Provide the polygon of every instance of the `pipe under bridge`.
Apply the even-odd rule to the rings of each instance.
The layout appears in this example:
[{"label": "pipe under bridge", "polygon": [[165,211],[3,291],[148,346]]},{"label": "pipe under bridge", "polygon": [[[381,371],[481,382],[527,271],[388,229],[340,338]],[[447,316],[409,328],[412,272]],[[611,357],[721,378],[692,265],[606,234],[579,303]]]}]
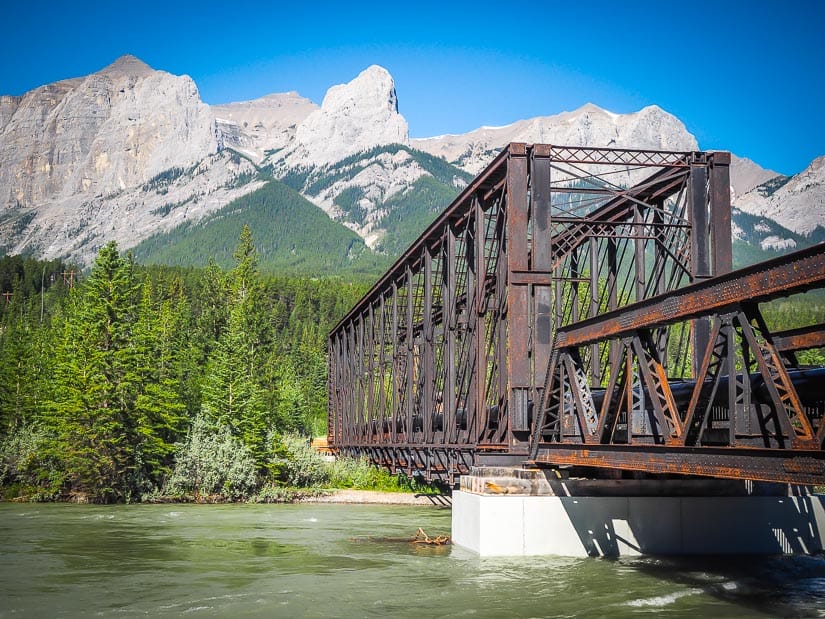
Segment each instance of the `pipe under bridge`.
[{"label": "pipe under bridge", "polygon": [[329,445],[340,454],[363,456],[388,469],[451,483],[472,466],[489,464],[567,467],[586,476],[686,475],[810,484],[825,484],[825,369],[801,366],[797,351],[825,347],[825,324],[811,324],[780,333],[766,325],[759,304],[825,286],[825,244],[732,272],[729,153],[651,151],[513,143],[474,179],[333,330],[329,337]]}]

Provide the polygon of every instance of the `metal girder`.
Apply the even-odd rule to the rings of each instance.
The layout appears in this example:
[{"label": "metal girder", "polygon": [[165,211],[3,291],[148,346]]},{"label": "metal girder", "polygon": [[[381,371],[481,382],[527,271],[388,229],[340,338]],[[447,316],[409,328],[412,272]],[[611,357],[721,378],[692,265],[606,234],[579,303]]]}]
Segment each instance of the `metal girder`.
[{"label": "metal girder", "polygon": [[638,471],[661,475],[666,474],[741,479],[797,484],[825,484],[825,452],[818,450],[779,450],[732,447],[719,448],[699,447],[679,447],[636,445],[601,445],[594,448],[590,446],[541,443],[537,455],[527,464]]},{"label": "metal girder", "polygon": [[819,244],[791,254],[754,265],[711,279],[681,288],[672,292],[645,300],[605,314],[561,328],[557,334],[556,343],[558,347],[580,346],[608,338],[618,338],[642,328],[649,329],[665,326],[671,323],[707,315],[745,302],[758,303],[800,292],[825,285],[825,244]]},{"label": "metal girder", "polygon": [[825,323],[820,323],[815,325],[773,333],[773,343],[778,351],[798,351],[821,347],[825,347]]}]

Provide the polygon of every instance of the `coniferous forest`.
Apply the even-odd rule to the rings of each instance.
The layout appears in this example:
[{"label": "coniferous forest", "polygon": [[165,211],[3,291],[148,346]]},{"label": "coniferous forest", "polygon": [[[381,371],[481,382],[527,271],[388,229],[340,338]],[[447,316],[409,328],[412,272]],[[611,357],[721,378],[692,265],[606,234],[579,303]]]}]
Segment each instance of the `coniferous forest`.
[{"label": "coniferous forest", "polygon": [[0,284],[5,293],[0,299],[0,485],[6,498],[111,502],[211,494],[230,499],[246,497],[266,487],[296,482],[293,464],[302,448],[294,437],[326,434],[326,338],[329,330],[368,287],[339,279],[280,278],[261,275],[250,228],[243,228],[230,270],[211,265],[203,269],[139,266],[112,242],[101,249],[91,269],[78,278],[70,265],[11,256],[0,259]]},{"label": "coniferous forest", "polygon": [[[91,269],[79,276],[79,270],[58,260],[47,262],[12,255],[0,259],[0,497],[8,499],[107,502],[151,500],[198,500],[203,496],[226,500],[278,500],[290,498],[287,489],[327,482],[343,486],[395,489],[406,484],[357,462],[341,462],[324,470],[307,437],[326,434],[326,348],[328,331],[367,290],[370,281],[353,282],[340,278],[277,277],[260,272],[251,230],[244,226],[229,269],[213,263],[204,268],[139,265],[112,242],[101,249]],[[825,312],[823,296],[808,294],[792,300],[778,300],[762,308],[769,326],[777,330],[821,322]],[[822,349],[800,354],[801,363],[825,365]]]}]

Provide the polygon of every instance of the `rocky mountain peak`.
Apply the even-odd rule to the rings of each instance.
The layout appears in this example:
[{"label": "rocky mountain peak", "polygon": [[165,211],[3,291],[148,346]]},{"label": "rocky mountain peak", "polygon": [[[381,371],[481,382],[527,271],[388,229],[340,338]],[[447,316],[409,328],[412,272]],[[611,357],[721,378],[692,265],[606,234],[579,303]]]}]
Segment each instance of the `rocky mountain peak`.
[{"label": "rocky mountain peak", "polygon": [[291,165],[311,163],[321,165],[337,161],[349,155],[380,145],[395,143],[409,144],[409,131],[407,121],[398,112],[397,99],[394,82],[387,69],[373,64],[348,83],[334,86],[327,91],[320,109],[313,112],[296,128],[296,148],[287,156]]},{"label": "rocky mountain peak", "polygon": [[321,107],[330,113],[350,105],[381,109],[394,113],[398,113],[397,97],[393,78],[386,69],[378,65],[371,65],[349,83],[333,86],[328,90]]},{"label": "rocky mountain peak", "polygon": [[123,55],[98,73],[111,76],[146,77],[155,71],[150,66],[138,58],[132,55]]},{"label": "rocky mountain peak", "polygon": [[699,149],[697,142],[679,119],[654,104],[631,114],[617,114],[589,103],[577,109],[550,116],[521,120],[502,127],[483,127],[462,135],[449,135],[412,140],[414,147],[434,155],[443,157],[460,168],[473,174],[480,172],[506,144],[511,142],[542,143],[576,146],[602,146],[624,148],[646,148],[660,150],[690,151]]},{"label": "rocky mountain peak", "polygon": [[[107,234],[117,237],[121,228],[128,232],[143,213],[122,212],[115,219],[107,209],[120,195],[140,194],[143,185],[159,175],[186,170],[218,151],[214,120],[208,107],[201,100],[192,78],[155,71],[134,56],[125,56],[92,75],[40,87],[25,94],[20,100],[4,100],[0,106],[0,210],[11,208],[29,223],[26,234],[9,234],[2,244],[11,252],[33,251],[42,256],[67,255],[82,246],[82,251],[93,251],[92,230],[98,223]],[[145,202],[132,198],[132,206]],[[83,221],[82,227],[69,222]]]},{"label": "rocky mountain peak", "polygon": [[825,231],[825,155],[817,158],[803,171],[791,177],[776,176],[766,181],[734,200],[733,206],[746,213],[771,219],[793,232],[807,237],[820,228]]}]

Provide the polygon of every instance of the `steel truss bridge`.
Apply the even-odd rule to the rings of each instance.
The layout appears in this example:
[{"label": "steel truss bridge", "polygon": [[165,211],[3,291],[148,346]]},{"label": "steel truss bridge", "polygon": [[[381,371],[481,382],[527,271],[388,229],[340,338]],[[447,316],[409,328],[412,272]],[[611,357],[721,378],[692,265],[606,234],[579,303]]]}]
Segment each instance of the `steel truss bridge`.
[{"label": "steel truss bridge", "polygon": [[588,476],[688,475],[807,484],[825,484],[825,369],[800,366],[799,350],[825,347],[825,323],[782,332],[768,328],[759,304],[825,286],[825,244],[732,272],[729,153],[648,151],[513,143],[476,177],[331,332],[329,339],[329,445],[338,453],[367,457],[377,465],[450,483],[477,464],[564,467]]}]

